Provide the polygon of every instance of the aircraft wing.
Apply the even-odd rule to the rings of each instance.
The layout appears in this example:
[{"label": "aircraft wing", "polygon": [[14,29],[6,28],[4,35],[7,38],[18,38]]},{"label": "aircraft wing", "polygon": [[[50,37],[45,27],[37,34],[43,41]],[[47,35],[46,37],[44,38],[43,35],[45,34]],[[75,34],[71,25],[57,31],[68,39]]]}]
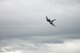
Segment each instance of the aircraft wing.
[{"label": "aircraft wing", "polygon": [[51,25],[56,27],[53,23]]},{"label": "aircraft wing", "polygon": [[55,20],[52,20],[53,23],[56,19],[53,19]]}]

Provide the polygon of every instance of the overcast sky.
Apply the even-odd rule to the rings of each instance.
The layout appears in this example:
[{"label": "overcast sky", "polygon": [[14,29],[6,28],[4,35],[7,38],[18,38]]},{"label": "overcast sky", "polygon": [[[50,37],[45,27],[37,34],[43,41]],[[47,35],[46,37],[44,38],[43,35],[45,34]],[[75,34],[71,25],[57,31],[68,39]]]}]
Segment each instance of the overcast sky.
[{"label": "overcast sky", "polygon": [[[79,43],[80,45],[80,0],[0,0],[0,46],[1,44],[0,48],[0,52],[3,53],[5,53],[10,52],[10,53],[14,51],[14,53],[61,53],[59,52],[64,53],[78,53],[80,52],[79,47],[80,49]],[[48,18],[53,19],[51,20],[55,19],[57,20],[53,23],[57,26],[55,27],[51,25],[46,21],[46,17],[44,16],[48,16]],[[59,49],[62,48],[63,50]],[[11,43],[11,44],[9,43],[10,41]],[[68,50],[67,52],[65,51]],[[20,42],[22,43],[19,43]],[[25,45],[26,44],[28,45]]]}]

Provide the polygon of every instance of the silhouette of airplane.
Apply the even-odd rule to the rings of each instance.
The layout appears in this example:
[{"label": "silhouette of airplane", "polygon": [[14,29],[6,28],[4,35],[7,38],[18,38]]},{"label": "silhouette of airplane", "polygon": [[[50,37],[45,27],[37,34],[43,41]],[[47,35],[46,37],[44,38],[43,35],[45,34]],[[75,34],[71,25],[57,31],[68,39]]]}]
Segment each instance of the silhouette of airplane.
[{"label": "silhouette of airplane", "polygon": [[48,19],[47,15],[46,18],[46,19],[51,25],[56,27],[53,22],[57,19],[52,20]]}]

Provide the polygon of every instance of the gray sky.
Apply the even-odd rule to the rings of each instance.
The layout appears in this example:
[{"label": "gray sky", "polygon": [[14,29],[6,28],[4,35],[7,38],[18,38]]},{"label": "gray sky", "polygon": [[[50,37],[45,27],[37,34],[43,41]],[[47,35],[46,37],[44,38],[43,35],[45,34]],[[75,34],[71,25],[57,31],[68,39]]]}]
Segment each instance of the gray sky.
[{"label": "gray sky", "polygon": [[[62,0],[0,0],[0,37],[3,38],[1,37],[12,36],[36,36],[34,35],[41,36],[45,36],[43,35],[48,36],[48,35],[50,36],[61,35],[65,35],[66,37],[66,34],[79,34],[80,32],[80,25],[79,21],[80,17],[80,1],[78,0],[64,0],[66,1]],[[46,22],[45,18],[46,14],[50,19],[57,19],[54,24],[58,27],[54,27],[50,25],[50,24]],[[71,36],[73,35],[70,35],[71,39],[72,38]],[[78,38],[80,37],[79,35]]]},{"label": "gray sky", "polygon": [[[45,45],[49,43],[51,46],[49,47],[53,46],[50,44],[54,43],[52,44],[57,44],[55,43],[65,45],[65,42],[68,42],[65,40],[69,40],[69,44],[70,43],[75,44],[74,46],[78,44],[73,40],[80,40],[80,0],[0,0],[0,44],[3,44],[4,41],[2,40],[7,40],[5,41],[7,45],[9,40],[8,39],[12,40],[13,41],[10,41],[14,43],[15,39],[19,39],[17,40],[16,41],[16,42],[20,42],[18,40],[24,40],[26,42],[27,41],[31,41],[30,44],[33,44],[34,41],[34,44],[37,43],[43,44],[44,43]],[[53,23],[57,26],[55,27],[52,26],[46,21],[45,16],[47,16],[51,19],[55,19],[57,20]],[[62,51],[61,53],[66,53]],[[70,51],[73,51],[72,48]],[[78,53],[79,52],[74,52],[74,53]],[[71,43],[70,41],[71,39],[72,41]],[[34,53],[38,53],[36,52],[38,51],[34,52]],[[16,44],[20,45],[17,43],[16,43]],[[62,45],[61,49],[63,47]],[[41,46],[43,47],[42,44]],[[80,48],[79,45],[78,47]],[[55,48],[58,49],[60,48]],[[46,49],[49,50],[51,49]],[[54,52],[57,53],[59,52]],[[21,42],[20,44],[22,44]],[[25,44],[27,43],[23,43]],[[78,49],[76,50],[78,51]],[[26,53],[25,51],[24,53]],[[72,52],[68,52],[70,53]],[[67,48],[67,45],[66,46]],[[44,47],[45,49],[45,46]]]}]

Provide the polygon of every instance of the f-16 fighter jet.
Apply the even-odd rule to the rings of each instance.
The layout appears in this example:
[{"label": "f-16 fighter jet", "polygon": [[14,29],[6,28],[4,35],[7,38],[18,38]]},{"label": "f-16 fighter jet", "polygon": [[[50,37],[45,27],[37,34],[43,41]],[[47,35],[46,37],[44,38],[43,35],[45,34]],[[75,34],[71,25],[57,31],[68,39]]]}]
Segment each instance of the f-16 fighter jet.
[{"label": "f-16 fighter jet", "polygon": [[56,27],[53,22],[57,19],[52,20],[48,19],[47,15],[46,18],[46,19],[51,25]]}]

